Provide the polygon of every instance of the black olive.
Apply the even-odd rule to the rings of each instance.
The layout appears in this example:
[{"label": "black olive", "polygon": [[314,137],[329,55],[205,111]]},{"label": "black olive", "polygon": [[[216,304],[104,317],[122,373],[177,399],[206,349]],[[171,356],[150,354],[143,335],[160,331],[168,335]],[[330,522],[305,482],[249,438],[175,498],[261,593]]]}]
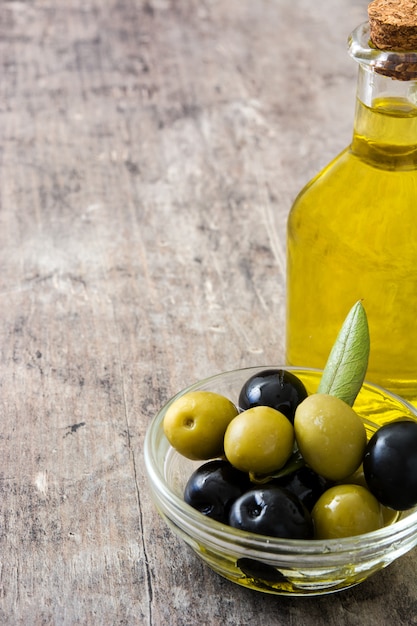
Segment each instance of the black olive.
[{"label": "black olive", "polygon": [[234,468],[229,462],[222,460],[214,460],[206,463],[193,472],[186,485],[184,495],[185,502],[205,515],[223,523],[228,523],[229,510],[233,502],[247,490],[250,486],[249,475]]},{"label": "black olive", "polygon": [[293,423],[295,411],[297,407],[308,395],[305,387],[301,380],[291,372],[281,369],[270,369],[259,372],[248,379],[241,389],[239,397],[239,408],[245,410],[257,406],[269,406],[281,412]]},{"label": "black olive", "polygon": [[264,488],[251,489],[237,499],[232,505],[229,517],[229,524],[233,527],[259,534],[292,539],[311,539],[313,535],[313,528],[310,513],[296,496],[287,490],[274,486],[262,487]]},{"label": "black olive", "polygon": [[363,469],[366,482],[371,493],[385,506],[396,510],[405,510],[417,505],[417,422],[405,419],[386,424],[374,433],[367,445],[363,461]]},{"label": "black olive", "polygon": [[314,505],[319,498],[333,483],[324,478],[307,466],[304,466],[295,471],[278,479],[274,479],[273,483],[281,487],[286,489],[298,497],[304,505],[310,511],[313,509]]},{"label": "black olive", "polygon": [[265,583],[268,587],[270,584],[287,583],[288,581],[287,577],[276,568],[272,566],[250,558],[244,557],[237,560],[237,565],[247,577],[255,579],[259,583]]}]

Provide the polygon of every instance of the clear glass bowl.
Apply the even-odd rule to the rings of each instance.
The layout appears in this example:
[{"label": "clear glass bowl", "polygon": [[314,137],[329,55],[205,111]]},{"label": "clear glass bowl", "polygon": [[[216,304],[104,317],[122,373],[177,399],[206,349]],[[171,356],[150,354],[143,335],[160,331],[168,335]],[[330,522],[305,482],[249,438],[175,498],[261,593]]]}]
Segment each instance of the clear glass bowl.
[{"label": "clear glass bowl", "polygon": [[[175,399],[192,390],[210,390],[225,395],[237,405],[240,390],[247,378],[270,366],[249,368],[222,373],[197,383],[178,393],[160,410],[151,423],[146,435],[144,447],[145,463],[153,499],[159,512],[176,535],[182,538],[214,571],[233,582],[263,592],[281,595],[315,595],[331,593],[356,585],[413,548],[417,543],[417,507],[402,513],[396,522],[377,531],[349,538],[328,540],[293,540],[268,537],[241,531],[222,524],[205,516],[185,503],[182,494],[189,476],[201,462],[193,462],[181,456],[170,445],[163,432],[163,419],[168,407]],[[417,411],[405,401],[375,385],[365,383],[353,406],[363,419],[369,436],[381,425],[404,416],[416,419]],[[321,375],[319,370],[274,365],[292,371],[303,381],[309,393],[316,391]]]}]

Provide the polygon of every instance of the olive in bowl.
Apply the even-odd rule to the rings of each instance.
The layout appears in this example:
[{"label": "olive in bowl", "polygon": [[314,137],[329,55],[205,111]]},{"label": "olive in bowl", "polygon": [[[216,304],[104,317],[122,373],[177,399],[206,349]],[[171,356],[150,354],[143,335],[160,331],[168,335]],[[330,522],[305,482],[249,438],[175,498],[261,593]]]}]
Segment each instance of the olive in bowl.
[{"label": "olive in bowl", "polygon": [[295,411],[297,407],[307,396],[307,392],[305,386],[299,378],[287,368],[270,368],[260,371],[258,371],[247,379],[242,387],[239,394],[238,405],[241,410],[246,410],[258,406],[267,406],[275,409],[284,414],[293,424]]},{"label": "olive in bowl", "polygon": [[230,510],[233,502],[248,490],[251,485],[248,474],[237,469],[224,459],[216,459],[203,464],[194,471],[188,480],[184,490],[184,498],[185,502],[205,515],[223,523],[228,523]]}]

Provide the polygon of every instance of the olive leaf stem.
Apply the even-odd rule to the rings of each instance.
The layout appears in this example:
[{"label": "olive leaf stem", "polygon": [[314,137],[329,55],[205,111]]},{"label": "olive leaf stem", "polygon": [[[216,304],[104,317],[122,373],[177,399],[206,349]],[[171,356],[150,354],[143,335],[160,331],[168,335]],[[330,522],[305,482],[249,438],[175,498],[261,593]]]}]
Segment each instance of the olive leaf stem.
[{"label": "olive leaf stem", "polygon": [[296,471],[296,470],[305,465],[305,462],[301,454],[297,448],[295,448],[289,459],[283,467],[276,471],[268,474],[257,474],[253,472],[249,473],[251,482],[258,484],[264,484],[269,482],[272,480],[281,478]]}]

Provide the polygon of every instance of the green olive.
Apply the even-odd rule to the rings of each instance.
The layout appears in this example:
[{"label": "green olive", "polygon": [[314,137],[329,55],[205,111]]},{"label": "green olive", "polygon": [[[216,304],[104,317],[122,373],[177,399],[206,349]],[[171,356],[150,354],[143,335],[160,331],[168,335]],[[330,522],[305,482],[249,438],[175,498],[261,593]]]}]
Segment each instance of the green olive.
[{"label": "green olive", "polygon": [[281,468],[285,464],[292,452],[294,443],[294,429],[287,417],[275,409],[265,406],[257,406],[240,413],[228,426],[225,434],[224,443],[225,454],[229,462],[238,469],[247,472],[265,474]]},{"label": "green olive", "polygon": [[300,403],[296,410],[294,422],[295,434],[299,449],[306,462],[313,470],[327,479],[337,481],[342,480],[357,470],[362,461],[367,440],[365,427],[361,419],[349,405],[335,396],[324,394],[313,394]]},{"label": "green olive", "polygon": [[[361,464],[357,470],[351,475],[343,481],[343,484],[353,484],[362,486],[368,489],[366,481],[363,470],[363,465]],[[398,519],[399,513],[398,511],[388,508],[381,504],[381,509],[383,517],[383,525],[387,526],[393,523]]]},{"label": "green olive", "polygon": [[166,436],[172,446],[182,455],[193,460],[204,460],[213,458],[223,455],[223,444],[224,436],[227,426],[236,416],[238,412],[234,404],[227,398],[213,392],[200,390],[185,394],[176,399],[168,408],[164,417],[163,427]]},{"label": "green olive", "polygon": [[313,507],[312,514],[316,539],[330,539],[348,537],[374,531],[384,526],[384,519],[380,504],[374,496],[366,489],[360,485],[347,484],[331,487],[321,496]]}]

